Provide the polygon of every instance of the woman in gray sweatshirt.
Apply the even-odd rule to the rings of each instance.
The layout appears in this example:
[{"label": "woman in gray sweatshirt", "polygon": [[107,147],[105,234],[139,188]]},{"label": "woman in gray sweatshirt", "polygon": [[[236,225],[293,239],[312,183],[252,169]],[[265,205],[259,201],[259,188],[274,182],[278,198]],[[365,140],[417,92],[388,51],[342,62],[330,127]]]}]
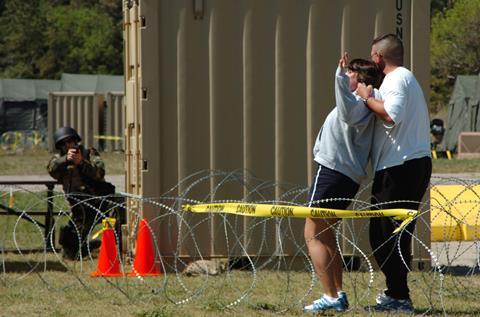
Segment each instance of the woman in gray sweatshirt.
[{"label": "woman in gray sweatshirt", "polygon": [[[371,88],[371,96],[381,99],[377,89],[380,85],[382,80],[382,72],[373,62],[361,59],[355,59],[348,63],[348,58],[345,53],[340,60],[335,76],[335,91],[336,107],[329,113],[318,135],[313,151],[314,159],[319,165],[309,195],[309,206],[337,209],[346,209],[357,192],[361,181],[366,175],[366,170],[372,141],[375,116],[365,105],[365,101],[355,93],[358,83],[364,83]],[[348,302],[346,294],[342,289],[342,261],[340,253],[337,249],[334,226],[340,219],[334,219],[306,218],[304,234],[310,257],[323,288],[325,294],[310,305],[304,307],[304,311],[313,312],[331,309],[342,311],[348,308]]]}]

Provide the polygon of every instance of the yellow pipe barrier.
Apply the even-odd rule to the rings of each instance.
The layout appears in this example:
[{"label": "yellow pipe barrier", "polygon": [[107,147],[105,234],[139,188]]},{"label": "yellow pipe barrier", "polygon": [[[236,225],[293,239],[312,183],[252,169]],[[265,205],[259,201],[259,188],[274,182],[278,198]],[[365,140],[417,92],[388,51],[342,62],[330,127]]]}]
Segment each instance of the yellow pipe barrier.
[{"label": "yellow pipe barrier", "polygon": [[430,188],[430,205],[431,241],[477,241],[480,235],[480,219],[479,215],[480,199],[480,185],[437,185]]},{"label": "yellow pipe barrier", "polygon": [[224,213],[255,217],[285,217],[308,218],[361,218],[384,217],[392,217],[397,220],[403,220],[399,227],[392,233],[396,233],[403,229],[419,212],[415,210],[405,209],[388,209],[365,211],[343,210],[326,208],[299,206],[261,204],[243,203],[213,203],[209,204],[182,205],[183,210],[196,213]]},{"label": "yellow pipe barrier", "polygon": [[107,136],[99,135],[95,135],[94,138],[95,139],[108,140],[119,141],[123,140],[123,137],[117,136]]}]

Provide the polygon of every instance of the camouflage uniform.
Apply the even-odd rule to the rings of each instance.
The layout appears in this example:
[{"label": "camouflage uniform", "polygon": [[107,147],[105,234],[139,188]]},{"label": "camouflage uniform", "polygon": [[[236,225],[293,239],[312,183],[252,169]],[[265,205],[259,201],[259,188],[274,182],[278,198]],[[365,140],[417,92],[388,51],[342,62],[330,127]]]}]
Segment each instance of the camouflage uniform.
[{"label": "camouflage uniform", "polygon": [[[63,185],[63,189],[71,206],[72,217],[67,226],[61,227],[59,241],[63,248],[64,255],[69,258],[74,259],[78,259],[79,249],[85,257],[87,249],[87,240],[92,228],[104,217],[97,211],[106,212],[113,206],[103,199],[90,199],[94,196],[101,196],[110,194],[114,194],[115,190],[114,186],[104,180],[105,170],[105,165],[98,152],[95,148],[85,149],[80,144],[79,149],[83,155],[83,161],[78,167],[67,161],[67,155],[63,151],[52,158],[49,162],[47,168],[49,174]],[[99,246],[99,242],[93,243],[93,240],[88,247],[93,249]]]},{"label": "camouflage uniform", "polygon": [[84,178],[87,177],[94,180],[100,181],[104,181],[105,169],[105,165],[98,152],[98,151],[93,148],[87,150],[80,146],[80,150],[84,153],[87,152],[81,165],[75,167],[67,162],[67,155],[64,153],[56,154],[49,162],[47,168],[48,171],[51,176],[59,181],[63,185],[64,193],[84,193],[94,195],[95,193],[95,189],[85,183]]}]

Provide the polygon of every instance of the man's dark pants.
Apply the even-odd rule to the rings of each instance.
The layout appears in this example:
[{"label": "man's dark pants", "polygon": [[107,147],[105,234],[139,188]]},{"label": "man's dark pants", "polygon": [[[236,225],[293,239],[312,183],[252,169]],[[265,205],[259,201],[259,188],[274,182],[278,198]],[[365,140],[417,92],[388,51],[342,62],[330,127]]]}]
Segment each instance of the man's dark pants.
[{"label": "man's dark pants", "polygon": [[[388,216],[381,218],[372,218],[370,222],[370,242],[377,263],[386,277],[387,290],[385,291],[386,295],[396,299],[409,299],[409,291],[407,283],[407,276],[409,268],[411,261],[411,240],[415,226],[415,221],[411,222],[401,234],[393,235],[392,233],[399,223]],[[431,158],[425,157],[407,161],[403,164],[375,172],[371,202],[379,209],[402,208],[418,210],[419,204],[429,185],[432,168]],[[411,202],[392,202],[406,199]]]}]

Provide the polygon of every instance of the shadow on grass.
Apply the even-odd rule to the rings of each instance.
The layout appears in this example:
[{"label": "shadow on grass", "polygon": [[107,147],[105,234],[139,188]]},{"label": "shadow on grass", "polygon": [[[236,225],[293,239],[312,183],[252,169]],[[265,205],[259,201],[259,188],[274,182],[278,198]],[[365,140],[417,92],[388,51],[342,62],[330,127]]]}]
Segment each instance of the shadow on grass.
[{"label": "shadow on grass", "polygon": [[18,273],[39,272],[43,272],[47,270],[50,271],[67,272],[68,270],[63,264],[57,261],[50,261],[29,261],[28,262],[24,261],[8,261],[0,262],[0,270],[6,273]]},{"label": "shadow on grass", "polygon": [[445,309],[447,310],[433,309],[415,309],[415,315],[434,316],[478,316],[479,312],[473,308],[469,310],[466,308],[467,309],[459,310],[453,310]]},{"label": "shadow on grass", "polygon": [[463,266],[443,266],[441,271],[445,274],[447,274],[455,276],[464,276],[476,274],[480,274],[480,269],[477,265],[477,267]]},{"label": "shadow on grass", "polygon": [[[398,317],[405,316],[478,316],[479,312],[474,308],[470,308],[466,307],[463,309],[448,309],[443,310],[438,308],[415,308],[413,314],[405,312],[399,311],[376,311],[366,306],[362,308],[357,308],[359,307],[346,311],[352,315],[357,316],[394,316]],[[324,316],[324,314],[321,315]]]}]

